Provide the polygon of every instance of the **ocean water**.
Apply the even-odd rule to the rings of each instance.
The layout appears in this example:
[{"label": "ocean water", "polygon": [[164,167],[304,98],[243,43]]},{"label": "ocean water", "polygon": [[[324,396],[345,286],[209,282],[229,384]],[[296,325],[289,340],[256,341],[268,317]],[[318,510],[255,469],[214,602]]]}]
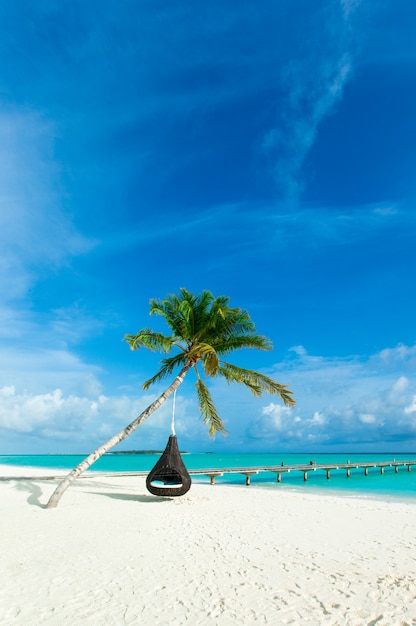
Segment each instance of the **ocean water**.
[{"label": "ocean water", "polygon": [[[317,464],[334,464],[351,463],[351,476],[347,479],[345,470],[332,470],[328,480],[324,471],[309,471],[308,480],[304,482],[302,472],[296,471],[282,474],[282,482],[277,484],[276,473],[262,472],[251,477],[251,483],[266,488],[281,490],[310,491],[332,493],[337,492],[346,496],[375,497],[400,501],[416,498],[416,466],[409,472],[406,467],[400,467],[398,473],[388,466],[382,476],[379,468],[370,468],[368,476],[363,475],[365,470],[353,468],[355,463],[366,462],[370,463],[396,461],[416,460],[416,454],[347,454],[343,453],[335,454],[247,454],[185,453],[182,457],[188,469],[204,469],[265,466],[288,465],[308,464],[312,461]],[[161,454],[127,454],[107,453],[90,468],[95,471],[119,472],[150,471]],[[86,455],[65,455],[0,455],[0,464],[29,466],[56,469],[71,469],[84,459]],[[245,485],[245,477],[241,474],[231,474],[215,478],[215,484],[223,483]],[[210,481],[206,476],[193,476],[192,480],[197,483]]]}]

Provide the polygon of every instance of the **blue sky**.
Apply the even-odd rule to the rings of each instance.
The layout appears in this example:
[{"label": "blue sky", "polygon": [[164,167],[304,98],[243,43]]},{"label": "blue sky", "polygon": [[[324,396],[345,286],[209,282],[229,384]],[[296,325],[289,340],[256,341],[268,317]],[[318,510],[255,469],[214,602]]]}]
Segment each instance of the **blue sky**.
[{"label": "blue sky", "polygon": [[[414,451],[416,442],[415,213],[416,129],[416,4],[411,0],[265,0],[261,3],[159,1],[3,0],[0,9],[0,258],[0,417],[1,453],[89,452],[125,425],[162,390],[157,387],[144,394],[140,384],[157,370],[159,355],[129,351],[123,335],[160,322],[148,316],[150,297],[161,298],[183,287],[196,292],[206,288],[249,311],[260,333],[271,337],[275,347],[271,353],[237,352],[233,362],[263,371],[292,388],[298,404],[287,410],[273,397],[253,398],[248,392],[214,381],[210,388],[230,435],[211,441],[198,415],[191,381],[186,381],[176,397],[176,428],[181,447],[193,451]],[[162,447],[169,433],[170,402],[123,444],[124,449]]]}]

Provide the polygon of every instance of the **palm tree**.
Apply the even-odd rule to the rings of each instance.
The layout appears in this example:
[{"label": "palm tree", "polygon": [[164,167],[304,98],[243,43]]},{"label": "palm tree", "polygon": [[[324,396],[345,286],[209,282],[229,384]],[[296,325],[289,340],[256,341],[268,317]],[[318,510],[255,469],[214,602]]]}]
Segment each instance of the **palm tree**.
[{"label": "palm tree", "polygon": [[167,354],[176,351],[173,355],[163,359],[159,371],[142,385],[146,391],[152,384],[160,382],[180,368],[179,372],[165,391],[152,403],[129,425],[98,448],[69,473],[57,487],[45,508],[56,508],[62,495],[75,479],[105,453],[128,436],[139,426],[174,393],[184,379],[189,370],[193,369],[196,375],[195,386],[202,418],[208,427],[211,437],[217,432],[226,433],[223,422],[218,414],[202,374],[207,378],[221,376],[229,383],[242,383],[256,396],[261,396],[263,391],[280,396],[286,406],[294,406],[292,394],[287,387],[256,371],[239,367],[225,361],[221,357],[241,348],[255,348],[261,350],[272,350],[271,340],[256,333],[255,326],[247,312],[239,308],[230,308],[228,297],[214,297],[210,291],[205,290],[200,294],[196,295],[182,288],[179,295],[170,295],[163,300],[151,299],[150,304],[150,314],[162,315],[172,332],[168,336],[145,327],[135,335],[126,335],[124,339],[133,351],[142,347]]}]

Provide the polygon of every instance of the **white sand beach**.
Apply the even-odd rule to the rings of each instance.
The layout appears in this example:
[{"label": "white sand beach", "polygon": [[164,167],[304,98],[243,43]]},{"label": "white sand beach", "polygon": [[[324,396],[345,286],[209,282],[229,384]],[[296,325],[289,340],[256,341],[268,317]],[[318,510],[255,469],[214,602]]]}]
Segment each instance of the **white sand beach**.
[{"label": "white sand beach", "polygon": [[42,471],[0,466],[0,475],[35,475],[25,480],[1,480],[0,624],[4,626],[153,625],[208,625],[285,624],[323,626],[408,626],[416,624],[416,504],[388,502],[241,486],[196,484],[181,498],[159,498],[147,493],[143,478],[97,476],[80,479],[66,492],[58,508],[46,511],[43,507],[57,482],[37,480]]}]

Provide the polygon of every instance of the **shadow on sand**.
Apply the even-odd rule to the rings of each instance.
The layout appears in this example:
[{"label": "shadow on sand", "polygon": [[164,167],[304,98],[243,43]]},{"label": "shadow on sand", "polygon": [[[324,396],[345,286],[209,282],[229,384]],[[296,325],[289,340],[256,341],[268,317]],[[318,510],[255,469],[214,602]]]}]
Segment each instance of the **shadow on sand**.
[{"label": "shadow on sand", "polygon": [[[14,486],[18,491],[29,492],[27,503],[32,506],[36,506],[45,510],[46,505],[40,502],[40,499],[43,494],[41,487],[35,482],[37,480],[22,479],[16,480],[11,477],[10,482],[15,482]],[[95,492],[91,491],[92,494],[118,500],[133,501],[144,503],[170,501],[176,499],[171,497],[164,497],[149,495],[119,493],[99,492]],[[78,482],[76,486],[80,486]],[[95,488],[97,485],[95,482]]]},{"label": "shadow on sand", "polygon": [[94,492],[90,492],[98,495],[119,500],[131,501],[135,501],[143,503],[157,502],[170,501],[175,498],[169,497],[163,497],[148,495],[142,495],[119,493],[112,493]]},{"label": "shadow on sand", "polygon": [[27,503],[33,506],[36,506],[40,508],[45,508],[45,505],[40,502],[39,499],[43,494],[42,490],[39,485],[29,480],[23,480],[21,481],[17,481],[15,486],[17,490],[29,492],[30,495],[27,499]]}]

